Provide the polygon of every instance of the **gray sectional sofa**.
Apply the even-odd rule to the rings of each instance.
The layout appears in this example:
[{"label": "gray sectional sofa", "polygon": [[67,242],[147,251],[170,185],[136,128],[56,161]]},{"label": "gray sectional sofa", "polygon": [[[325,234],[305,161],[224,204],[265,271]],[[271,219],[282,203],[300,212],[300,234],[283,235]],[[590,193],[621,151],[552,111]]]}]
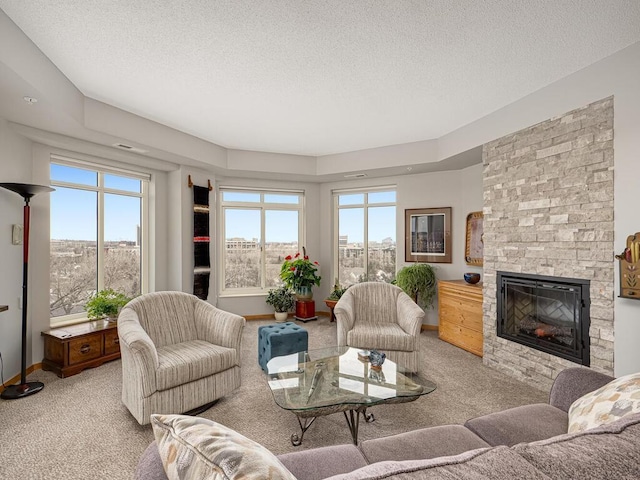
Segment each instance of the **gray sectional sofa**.
[{"label": "gray sectional sofa", "polygon": [[[466,424],[430,427],[383,438],[364,441],[359,446],[341,445],[312,449],[280,455],[279,459],[298,480],[343,479],[388,479],[426,478],[510,479],[514,478],[543,479],[557,478],[576,479],[640,478],[640,414],[631,414],[611,424],[576,434],[567,434],[569,406],[579,397],[606,384],[614,378],[584,368],[571,368],[560,373],[551,389],[549,403],[528,405],[467,420]],[[148,480],[166,479],[155,443],[152,443],[142,456],[138,467],[137,478]]]}]

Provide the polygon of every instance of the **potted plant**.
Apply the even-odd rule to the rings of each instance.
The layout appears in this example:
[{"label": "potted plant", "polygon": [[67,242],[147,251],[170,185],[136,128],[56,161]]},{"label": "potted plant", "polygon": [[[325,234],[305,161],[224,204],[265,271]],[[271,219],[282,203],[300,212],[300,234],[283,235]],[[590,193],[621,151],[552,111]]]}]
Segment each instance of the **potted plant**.
[{"label": "potted plant", "polygon": [[305,299],[310,300],[313,295],[311,289],[313,285],[320,286],[321,277],[317,273],[319,264],[315,261],[312,262],[306,254],[306,251],[303,246],[303,254],[297,253],[293,257],[290,255],[286,257],[281,268],[280,277],[286,286],[295,292],[296,296],[299,300]]},{"label": "potted plant", "polygon": [[107,318],[110,321],[116,321],[121,308],[128,303],[132,299],[112,289],[105,289],[93,294],[87,302],[85,306],[88,318],[93,319]]},{"label": "potted plant", "polygon": [[270,289],[266,298],[266,303],[274,307],[275,313],[275,317],[277,321],[284,321],[288,318],[288,313],[293,307],[295,303],[295,296],[291,290],[285,284],[275,289]]},{"label": "potted plant", "polygon": [[335,316],[333,310],[338,301],[349,287],[342,287],[336,277],[334,284],[333,289],[329,295],[325,300],[325,303],[330,310],[331,314],[331,321],[335,321]]},{"label": "potted plant", "polygon": [[432,308],[433,302],[436,292],[436,279],[434,267],[429,264],[423,263],[417,263],[410,266],[406,266],[399,271],[396,276],[396,284],[401,288],[419,305],[424,308]]}]

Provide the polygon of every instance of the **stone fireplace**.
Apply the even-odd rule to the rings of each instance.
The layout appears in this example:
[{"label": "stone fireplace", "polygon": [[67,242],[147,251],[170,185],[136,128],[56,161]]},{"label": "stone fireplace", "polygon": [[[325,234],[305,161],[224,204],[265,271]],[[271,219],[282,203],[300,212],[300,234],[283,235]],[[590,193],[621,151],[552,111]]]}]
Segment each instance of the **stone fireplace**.
[{"label": "stone fireplace", "polygon": [[[483,282],[484,363],[539,388],[548,388],[559,371],[576,365],[577,359],[551,353],[546,349],[535,348],[545,334],[550,341],[550,332],[555,332],[555,343],[570,342],[568,335],[575,336],[574,342],[584,342],[586,349],[578,354],[588,356],[587,362],[578,361],[604,373],[613,374],[614,358],[613,317],[614,313],[613,188],[613,97],[609,97],[486,144],[483,149],[484,229],[484,275]],[[566,322],[555,322],[552,314],[540,314],[541,318],[525,318],[517,331],[529,340],[519,342],[498,336],[499,309],[498,272],[575,279],[588,286],[590,322],[587,330],[576,330]],[[583,347],[574,343],[569,349],[576,350]],[[525,302],[519,306],[526,310]],[[531,321],[546,325],[533,325]]]}]

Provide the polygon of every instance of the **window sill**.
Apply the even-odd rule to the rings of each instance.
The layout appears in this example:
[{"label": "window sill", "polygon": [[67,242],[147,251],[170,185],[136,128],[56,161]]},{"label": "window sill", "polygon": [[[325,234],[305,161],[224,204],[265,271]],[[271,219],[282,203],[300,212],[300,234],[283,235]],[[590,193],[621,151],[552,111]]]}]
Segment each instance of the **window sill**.
[{"label": "window sill", "polygon": [[229,292],[220,293],[217,298],[230,298],[253,297],[266,297],[269,292],[239,292],[235,293]]},{"label": "window sill", "polygon": [[83,323],[87,323],[94,320],[85,316],[85,317],[76,318],[58,322],[54,322],[50,320],[50,328],[57,328],[69,326]]}]

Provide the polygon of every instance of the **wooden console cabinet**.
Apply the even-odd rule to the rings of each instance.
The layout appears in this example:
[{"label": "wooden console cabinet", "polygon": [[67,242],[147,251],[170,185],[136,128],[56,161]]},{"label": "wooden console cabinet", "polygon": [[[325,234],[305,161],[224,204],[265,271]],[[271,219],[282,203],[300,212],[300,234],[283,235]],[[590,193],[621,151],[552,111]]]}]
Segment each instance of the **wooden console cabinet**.
[{"label": "wooden console cabinet", "polygon": [[54,372],[62,378],[77,374],[86,368],[96,367],[108,361],[120,358],[120,350],[117,329],[117,323],[103,320],[89,322],[65,327],[56,328],[42,333],[45,342],[44,349],[43,369]]},{"label": "wooden console cabinet", "polygon": [[439,325],[439,338],[445,341],[477,355],[483,356],[483,319],[482,304],[483,300],[482,283],[471,285],[462,280],[438,281]]}]

